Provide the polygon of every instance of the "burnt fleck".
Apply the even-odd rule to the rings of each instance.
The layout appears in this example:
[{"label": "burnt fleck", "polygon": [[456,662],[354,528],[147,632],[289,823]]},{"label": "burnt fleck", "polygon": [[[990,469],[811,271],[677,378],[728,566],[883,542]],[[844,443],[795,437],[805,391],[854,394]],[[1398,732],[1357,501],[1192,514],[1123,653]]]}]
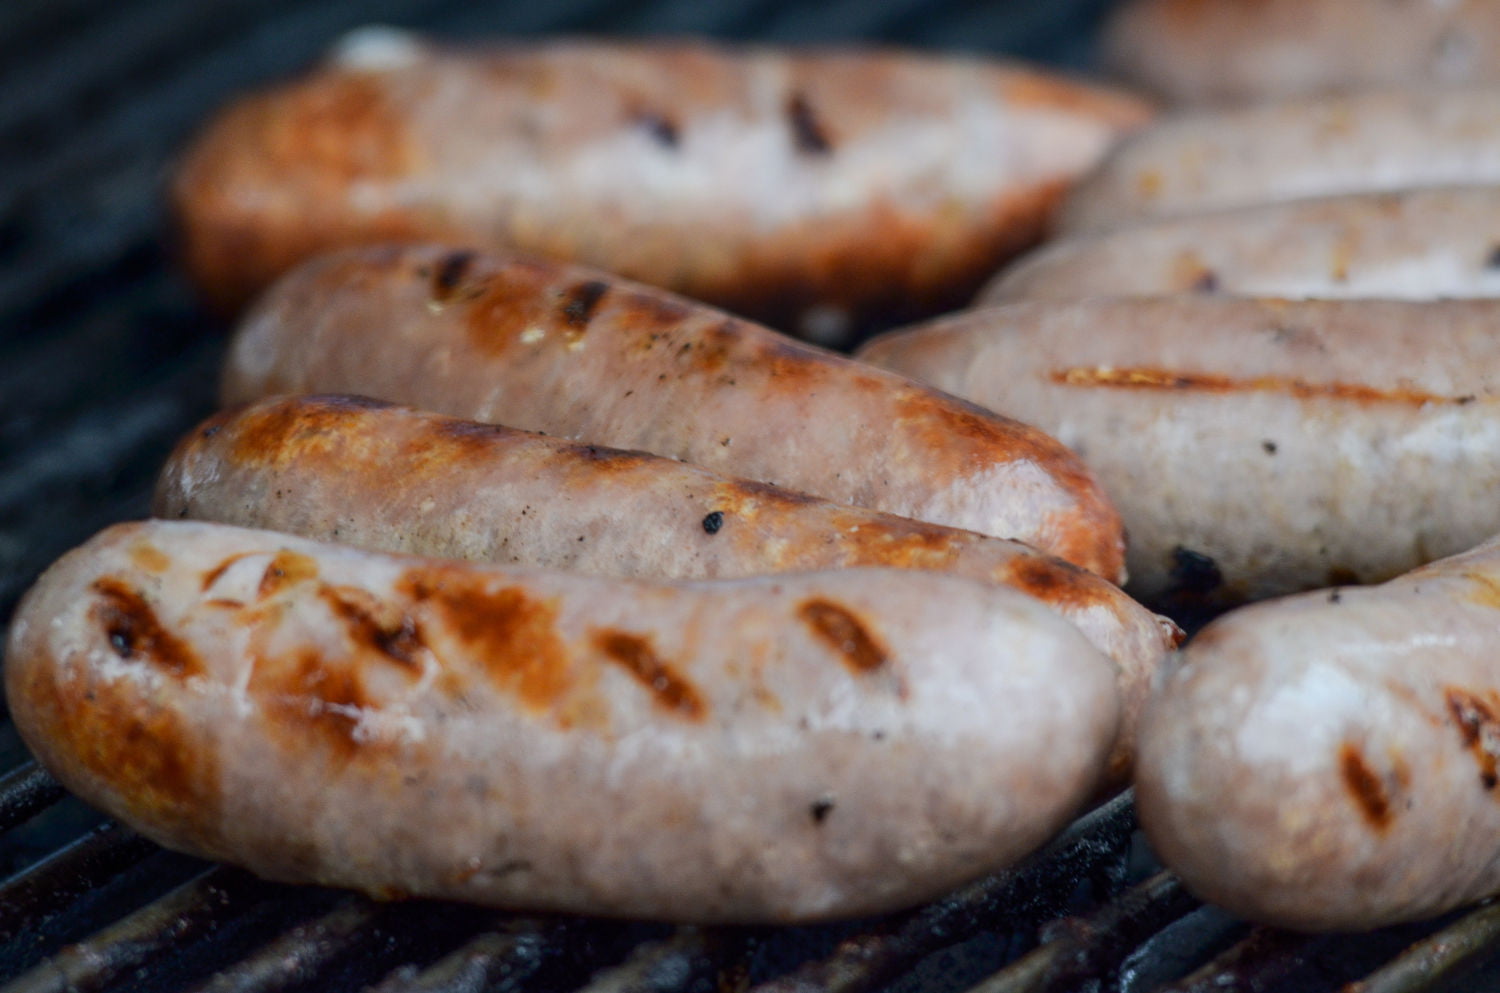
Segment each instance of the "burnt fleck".
[{"label": "burnt fleck", "polygon": [[355,595],[364,592],[360,590],[342,592],[330,587],[323,587],[319,592],[325,601],[345,625],[354,642],[368,646],[391,660],[406,667],[420,670],[417,655],[425,646],[415,621],[404,613],[393,623],[381,623],[372,611],[357,601]]},{"label": "burnt fleck", "polygon": [[1464,746],[1470,750],[1479,767],[1480,783],[1486,791],[1492,791],[1500,780],[1500,772],[1497,768],[1497,758],[1500,754],[1500,716],[1493,702],[1484,700],[1462,689],[1450,688],[1446,690],[1446,701],[1450,715],[1458,729]]},{"label": "burnt fleck", "polygon": [[566,292],[562,309],[564,319],[571,328],[580,329],[585,328],[593,316],[601,299],[609,291],[609,285],[603,281],[591,280],[572,287]]},{"label": "burnt fleck", "polygon": [[669,664],[658,655],[646,638],[620,631],[601,631],[596,634],[596,645],[601,652],[613,661],[621,664],[631,675],[651,692],[659,705],[690,719],[702,719],[706,708],[700,693],[693,685],[673,671]]},{"label": "burnt fleck", "polygon": [[1486,258],[1485,267],[1492,269],[1500,269],[1500,242],[1492,246]]},{"label": "burnt fleck", "polygon": [[849,609],[826,600],[809,600],[800,607],[799,616],[824,641],[841,654],[849,667],[857,672],[869,672],[881,668],[889,659],[886,652]]},{"label": "burnt fleck", "polygon": [[432,277],[432,296],[438,303],[448,300],[461,282],[475,259],[475,253],[467,250],[453,252],[445,256],[438,265]]},{"label": "burnt fleck", "polygon": [[1330,592],[1327,598],[1328,603],[1336,605],[1342,603],[1342,597],[1339,591],[1335,590],[1335,591]]},{"label": "burnt fleck", "polygon": [[800,92],[794,92],[788,99],[785,112],[792,133],[795,146],[799,152],[812,155],[825,155],[831,152],[832,147],[827,135],[805,95]]},{"label": "burnt fleck", "polygon": [[1191,286],[1191,291],[1203,293],[1216,293],[1220,287],[1220,279],[1214,271],[1205,269],[1200,273]]},{"label": "burnt fleck", "polygon": [[678,124],[666,115],[657,112],[644,110],[636,113],[633,118],[634,123],[643,129],[656,143],[664,148],[675,149],[680,146],[680,134]]},{"label": "burnt fleck", "polygon": [[1360,579],[1357,573],[1346,567],[1340,567],[1336,566],[1329,569],[1327,573],[1325,585],[1332,587],[1341,586],[1352,586],[1360,584]]},{"label": "burnt fleck", "polygon": [[176,676],[183,677],[202,673],[202,663],[190,646],[164,627],[151,607],[142,596],[123,581],[110,577],[98,579],[92,588],[102,599],[95,612],[110,646],[119,657],[128,661],[140,660],[152,663]]},{"label": "burnt fleck", "polygon": [[1278,446],[1276,442],[1272,440],[1263,440],[1261,445],[1266,454],[1271,455],[1277,454]]},{"label": "burnt fleck", "polygon": [[1476,402],[1477,398],[1473,393],[1456,398],[1455,403],[1459,405],[1467,405]]},{"label": "burnt fleck", "polygon": [[211,424],[203,429],[201,433],[201,438],[210,438],[214,436],[222,430],[222,424]]},{"label": "burnt fleck", "polygon": [[1178,545],[1172,550],[1173,565],[1170,571],[1170,576],[1173,586],[1185,592],[1207,593],[1217,589],[1223,585],[1223,576],[1214,559],[1202,553]]},{"label": "burnt fleck", "polygon": [[835,804],[834,800],[825,796],[814,801],[809,808],[811,818],[815,824],[822,824],[834,808]]},{"label": "burnt fleck", "polygon": [[1389,826],[1392,815],[1390,799],[1383,781],[1368,765],[1356,745],[1346,742],[1340,748],[1340,761],[1343,778],[1351,794],[1372,826],[1382,830]]},{"label": "burnt fleck", "polygon": [[702,521],[702,527],[705,532],[710,535],[716,534],[722,528],[724,521],[724,516],[722,512],[718,511],[713,511],[704,517]]}]

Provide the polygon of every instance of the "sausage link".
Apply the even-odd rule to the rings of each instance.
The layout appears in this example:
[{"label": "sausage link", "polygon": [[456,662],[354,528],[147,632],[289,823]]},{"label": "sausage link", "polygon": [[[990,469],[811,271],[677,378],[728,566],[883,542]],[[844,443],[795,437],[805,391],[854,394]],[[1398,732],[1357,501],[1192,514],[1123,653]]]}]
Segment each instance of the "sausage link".
[{"label": "sausage link", "polygon": [[8,636],[6,694],[18,730],[42,763],[82,798],[170,848],[239,864],[270,879],[352,887],[382,897],[417,895],[515,907],[691,921],[784,922],[870,914],[916,903],[1019,858],[1061,827],[1095,787],[1119,720],[1112,668],[1072,626],[1021,593],[944,575],[875,569],[702,583],[645,583],[386,555],[224,525],[161,521],[114,526],[57,562],[24,598]]}]

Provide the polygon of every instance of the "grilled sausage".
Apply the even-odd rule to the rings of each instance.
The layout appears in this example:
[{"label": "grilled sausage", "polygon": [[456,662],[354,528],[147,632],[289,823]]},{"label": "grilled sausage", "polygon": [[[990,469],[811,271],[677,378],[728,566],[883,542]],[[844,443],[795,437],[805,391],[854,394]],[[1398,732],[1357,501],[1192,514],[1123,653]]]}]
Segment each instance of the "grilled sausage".
[{"label": "grilled sausage", "polygon": [[1038,424],[1075,448],[1118,502],[1129,533],[1130,589],[1148,602],[1178,594],[1221,604],[1339,583],[1386,580],[1430,560],[1468,548],[1500,528],[1500,302],[1278,301],[1185,297],[1015,304],[976,311],[876,340],[863,349],[862,358]]},{"label": "grilled sausage", "polygon": [[1252,102],[1312,93],[1393,85],[1500,81],[1500,8],[1488,0],[1424,0],[1372,3],[1367,0],[1127,0],[1104,27],[1102,60],[1124,79],[1177,103]]},{"label": "grilled sausage", "polygon": [[1010,299],[1213,293],[1248,296],[1429,298],[1500,296],[1500,190],[1499,186],[1358,194],[1245,208],[1134,225],[1094,236],[1065,239],[1033,253],[999,274],[978,296],[979,305]]},{"label": "grilled sausage", "polygon": [[796,921],[872,913],[917,902],[1017,859],[1061,827],[1095,785],[1119,718],[1112,669],[1072,626],[1021,593],[939,574],[871,569],[695,584],[650,584],[373,553],[266,532],[189,521],[116,525],[52,566],[22,603],[10,632],[4,675],[15,725],[42,763],[80,796],[168,847],[240,864],[265,877],[519,907],[695,921]]},{"label": "grilled sausage", "polygon": [[308,263],[281,281],[245,320],[227,357],[224,394],[231,403],[274,393],[339,392],[368,395],[448,414],[677,458],[717,471],[779,485],[840,502],[1020,540],[1115,580],[1123,564],[1123,540],[1118,517],[1078,458],[1038,430],[696,304],[587,269],[428,247],[355,249]]},{"label": "grilled sausage", "polygon": [[1247,918],[1308,930],[1355,930],[1426,917],[1500,891],[1500,801],[1496,791],[1500,741],[1500,668],[1494,646],[1500,606],[1500,543],[1492,542],[1377,587],[1314,592],[1233,612],[1200,632],[1147,710],[1136,790],[1138,815],[1154,848],[1197,894]]},{"label": "grilled sausage", "polygon": [[234,307],[301,259],[335,247],[380,240],[450,240],[594,265],[828,340],[872,316],[940,312],[964,302],[1001,260],[1035,241],[1067,183],[1093,165],[1117,136],[1147,119],[1147,106],[1135,98],[1014,66],[897,52],[737,50],[695,42],[619,43],[561,41],[456,49],[384,35],[345,47],[342,55],[310,75],[243,100],[226,110],[190,148],[172,186],[188,266],[210,299]]},{"label": "grilled sausage", "polygon": [[159,476],[153,512],[164,518],[189,517],[337,541],[369,549],[633,578],[696,579],[863,567],[888,567],[940,571],[1017,589],[1045,603],[1077,626],[1117,666],[1124,715],[1119,739],[1110,760],[1111,784],[1124,784],[1132,761],[1136,722],[1160,660],[1182,637],[1175,624],[1144,609],[1104,579],[1023,544],[825,501],[758,483],[718,475],[671,459],[593,446],[346,397],[275,398],[215,416],[183,439]]},{"label": "grilled sausage", "polygon": [[1133,222],[1292,199],[1432,186],[1500,184],[1500,87],[1373,91],[1166,118],[1123,141],[1094,173],[1075,187],[1064,204],[1057,227],[1067,234],[1106,229]]}]

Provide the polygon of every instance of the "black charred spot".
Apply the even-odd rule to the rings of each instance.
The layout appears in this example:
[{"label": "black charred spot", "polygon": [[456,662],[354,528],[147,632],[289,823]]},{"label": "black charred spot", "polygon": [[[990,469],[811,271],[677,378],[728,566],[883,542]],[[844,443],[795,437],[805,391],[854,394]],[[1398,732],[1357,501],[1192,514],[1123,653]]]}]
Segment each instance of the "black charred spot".
[{"label": "black charred spot", "polygon": [[821,797],[810,804],[809,811],[813,823],[822,824],[835,807],[835,803],[831,798]]},{"label": "black charred spot", "polygon": [[643,110],[636,113],[633,118],[635,124],[640,127],[661,147],[676,150],[680,144],[680,133],[678,124],[669,117],[659,112]]},{"label": "black charred spot", "polygon": [[204,428],[201,433],[201,437],[206,438],[211,438],[221,431],[222,427],[222,424],[213,424]]},{"label": "black charred spot", "polygon": [[1173,585],[1179,590],[1196,593],[1207,593],[1217,589],[1223,585],[1223,576],[1214,559],[1204,554],[1178,545],[1172,552],[1173,564],[1170,574]]},{"label": "black charred spot", "polygon": [[724,514],[720,511],[713,511],[704,517],[702,521],[702,527],[705,532],[710,535],[716,534],[722,527],[724,522]]},{"label": "black charred spot", "polygon": [[448,254],[439,263],[432,276],[431,295],[435,301],[444,302],[448,300],[463,280],[476,257],[474,251],[460,250]]},{"label": "black charred spot", "polygon": [[792,133],[794,144],[798,151],[810,155],[826,155],[832,151],[832,146],[827,135],[806,96],[800,92],[793,92],[788,99],[785,111],[788,123]]},{"label": "black charred spot", "polygon": [[1327,598],[1328,603],[1336,605],[1342,602],[1342,597],[1339,591],[1335,590],[1335,591],[1330,592]]},{"label": "black charred spot", "polygon": [[1467,405],[1476,402],[1477,398],[1475,395],[1470,394],[1461,396],[1455,399],[1455,403],[1458,405]]},{"label": "black charred spot", "polygon": [[1266,454],[1271,455],[1275,455],[1278,450],[1278,446],[1276,442],[1268,439],[1262,441],[1261,445]]},{"label": "black charred spot", "polygon": [[112,577],[105,577],[96,581],[92,588],[99,598],[95,614],[111,648],[120,658],[128,661],[149,663],[177,677],[186,677],[203,673],[203,664],[191,647],[164,626],[146,600],[128,582]]},{"label": "black charred spot", "polygon": [[582,329],[588,325],[601,299],[609,290],[608,284],[602,281],[591,280],[570,288],[565,295],[562,309],[563,317],[569,326],[576,329]]}]

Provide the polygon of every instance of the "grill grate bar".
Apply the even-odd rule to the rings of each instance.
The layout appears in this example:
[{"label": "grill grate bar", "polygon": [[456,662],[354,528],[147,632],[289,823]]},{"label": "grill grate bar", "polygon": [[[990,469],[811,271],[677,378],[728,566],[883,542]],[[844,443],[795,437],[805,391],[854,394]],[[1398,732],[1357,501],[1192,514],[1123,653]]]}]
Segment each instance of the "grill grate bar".
[{"label": "grill grate bar", "polygon": [[1500,903],[1485,906],[1466,914],[1455,922],[1411,946],[1396,958],[1363,980],[1348,984],[1340,993],[1415,993],[1435,987],[1443,980],[1457,975],[1495,951],[1500,942]]},{"label": "grill grate bar", "polygon": [[243,912],[272,891],[272,885],[241,871],[220,866],[210,869],[85,940],[69,946],[39,966],[0,989],[0,993],[86,993],[98,989],[159,956],[193,940],[224,921]]},{"label": "grill grate bar", "polygon": [[559,956],[567,947],[567,940],[577,928],[567,923],[546,924],[530,919],[516,919],[505,924],[502,930],[481,934],[422,971],[410,966],[399,969],[366,993],[512,993],[538,973],[547,962]]},{"label": "grill grate bar", "polygon": [[268,993],[285,989],[313,978],[322,967],[367,939],[366,928],[385,909],[362,897],[350,897],[326,914],[292,928],[248,957],[218,973],[200,988],[201,993]]},{"label": "grill grate bar", "polygon": [[1136,945],[1199,905],[1171,872],[1162,871],[1120,895],[1086,919],[1062,919],[1052,927],[1059,935],[973,988],[970,993],[1038,993],[1063,989],[1116,968]]},{"label": "grill grate bar", "polygon": [[28,761],[0,779],[0,833],[24,822],[61,799],[65,794],[64,787],[34,761]]},{"label": "grill grate bar", "polygon": [[1017,866],[967,886],[951,896],[912,914],[892,933],[869,935],[847,941],[833,954],[759,986],[754,993],[865,993],[891,980],[937,950],[964,941],[986,929],[1003,927],[1013,922],[1052,916],[1062,909],[1077,880],[1114,862],[1127,846],[1135,822],[1131,795],[1128,791],[1076,821],[1072,827],[1039,852]]},{"label": "grill grate bar", "polygon": [[1254,927],[1249,935],[1197,970],[1177,982],[1161,988],[1157,993],[1224,993],[1228,991],[1276,989],[1279,983],[1304,964],[1306,951],[1325,940],[1320,936],[1296,933],[1265,927]]},{"label": "grill grate bar", "polygon": [[98,827],[0,884],[0,943],[6,942],[64,909],[67,905],[155,851],[155,845],[113,822]]},{"label": "grill grate bar", "polygon": [[667,938],[638,946],[625,962],[597,974],[579,993],[664,993],[692,988],[701,980],[715,975],[729,950],[741,943],[729,939],[727,932],[680,926]]}]

